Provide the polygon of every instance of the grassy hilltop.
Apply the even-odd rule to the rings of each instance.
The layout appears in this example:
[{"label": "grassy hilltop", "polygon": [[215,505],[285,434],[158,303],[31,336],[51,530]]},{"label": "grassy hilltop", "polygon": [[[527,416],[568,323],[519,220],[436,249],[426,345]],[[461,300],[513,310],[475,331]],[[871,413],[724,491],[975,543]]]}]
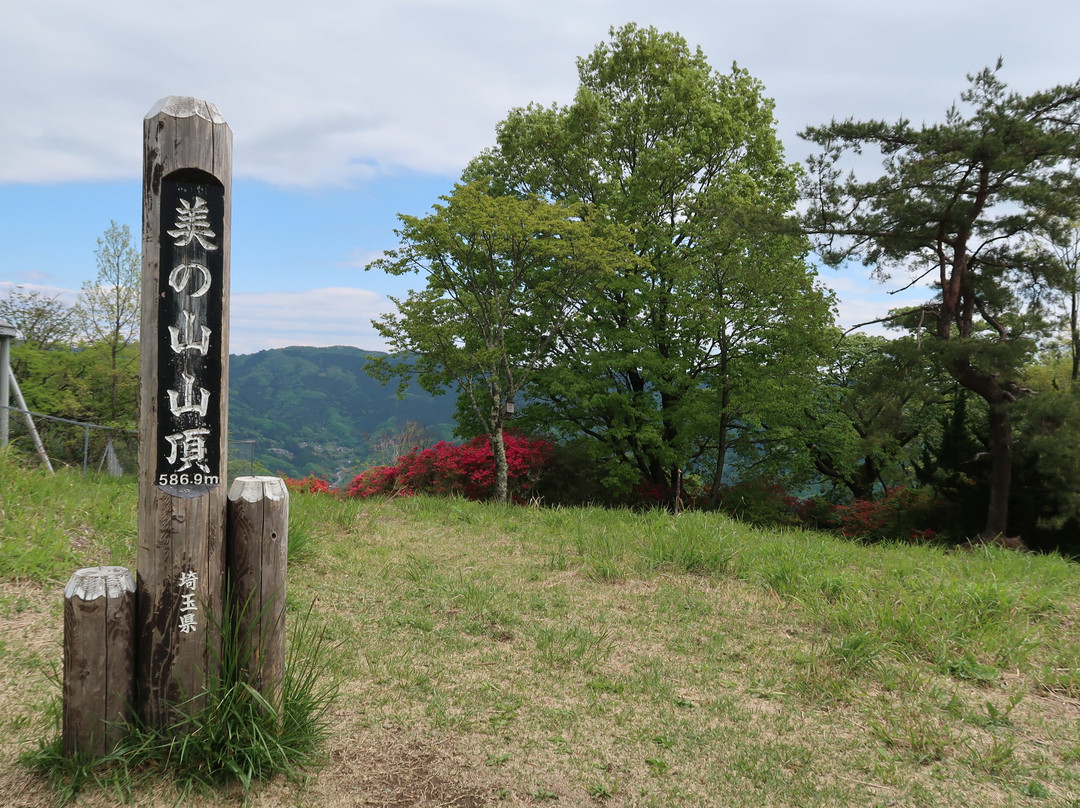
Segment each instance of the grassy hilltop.
[{"label": "grassy hilltop", "polygon": [[[638,806],[1080,806],[1080,566],[1058,558],[991,549],[952,553],[933,547],[856,544],[815,532],[758,530],[717,515],[513,507],[419,497],[365,502],[294,492],[291,499],[289,588],[290,620],[310,607],[335,645],[331,674],[341,679],[324,766],[305,780],[256,784],[247,801],[254,806],[615,805]],[[28,472],[0,454],[0,804],[24,806],[54,805],[49,783],[16,760],[56,733],[58,687],[48,672],[60,664],[62,587],[75,568],[101,562],[134,566],[136,488],[131,481]],[[78,805],[173,805],[178,796],[174,782],[159,773],[139,773],[82,791]],[[222,794],[195,792],[184,805],[221,805]]]}]

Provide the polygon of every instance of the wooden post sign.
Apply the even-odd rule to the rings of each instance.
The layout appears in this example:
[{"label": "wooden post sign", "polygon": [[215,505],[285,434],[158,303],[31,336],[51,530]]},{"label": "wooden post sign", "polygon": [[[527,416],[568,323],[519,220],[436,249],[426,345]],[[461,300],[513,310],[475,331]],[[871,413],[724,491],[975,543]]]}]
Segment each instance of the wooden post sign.
[{"label": "wooden post sign", "polygon": [[227,489],[228,327],[232,133],[214,105],[191,97],[169,97],[157,103],[144,119],[143,231],[141,313],[139,493],[137,578],[137,633],[136,689],[140,715],[149,726],[162,728],[172,716],[170,707],[200,694],[220,659]]}]

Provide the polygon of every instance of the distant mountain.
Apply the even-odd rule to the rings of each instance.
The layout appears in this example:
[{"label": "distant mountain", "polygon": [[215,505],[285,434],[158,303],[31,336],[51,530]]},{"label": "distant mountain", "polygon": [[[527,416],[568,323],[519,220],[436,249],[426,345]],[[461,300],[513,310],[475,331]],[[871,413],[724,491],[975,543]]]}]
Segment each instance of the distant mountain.
[{"label": "distant mountain", "polygon": [[[401,429],[410,422],[420,423],[436,439],[451,437],[455,397],[449,394],[435,398],[413,383],[403,400],[397,398],[395,384],[383,385],[369,377],[363,369],[369,357],[386,355],[339,345],[331,348],[292,347],[230,357],[229,433],[231,441],[256,440],[255,457],[270,473],[299,478],[312,473],[338,483],[369,465],[378,438]],[[240,446],[231,452],[235,461],[243,454]]]}]

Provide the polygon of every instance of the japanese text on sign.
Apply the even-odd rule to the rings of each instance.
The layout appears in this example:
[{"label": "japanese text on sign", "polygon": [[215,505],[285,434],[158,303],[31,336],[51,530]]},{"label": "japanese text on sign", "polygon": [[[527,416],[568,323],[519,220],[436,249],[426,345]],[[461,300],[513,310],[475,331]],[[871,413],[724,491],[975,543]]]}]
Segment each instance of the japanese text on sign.
[{"label": "japanese text on sign", "polygon": [[223,189],[213,181],[170,181],[167,177],[162,187],[162,227],[158,314],[159,435],[155,483],[173,496],[191,497],[202,495],[221,483],[220,455],[222,392],[221,374],[222,272]]},{"label": "japanese text on sign", "polygon": [[181,573],[179,578],[180,606],[179,631],[184,634],[194,633],[197,629],[196,614],[199,610],[196,601],[196,590],[198,579],[198,573],[190,569]]}]

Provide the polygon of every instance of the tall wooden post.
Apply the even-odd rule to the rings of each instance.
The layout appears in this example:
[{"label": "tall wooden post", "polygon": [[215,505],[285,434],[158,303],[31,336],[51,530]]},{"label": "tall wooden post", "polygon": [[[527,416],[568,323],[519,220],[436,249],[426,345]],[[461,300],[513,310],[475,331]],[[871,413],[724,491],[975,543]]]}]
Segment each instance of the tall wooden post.
[{"label": "tall wooden post", "polygon": [[170,97],[159,102],[144,119],[143,218],[138,546],[137,565],[137,649],[136,684],[139,713],[148,725],[161,728],[173,718],[170,706],[197,696],[216,671],[220,657],[227,490],[228,327],[232,133],[214,105],[194,98]]}]

